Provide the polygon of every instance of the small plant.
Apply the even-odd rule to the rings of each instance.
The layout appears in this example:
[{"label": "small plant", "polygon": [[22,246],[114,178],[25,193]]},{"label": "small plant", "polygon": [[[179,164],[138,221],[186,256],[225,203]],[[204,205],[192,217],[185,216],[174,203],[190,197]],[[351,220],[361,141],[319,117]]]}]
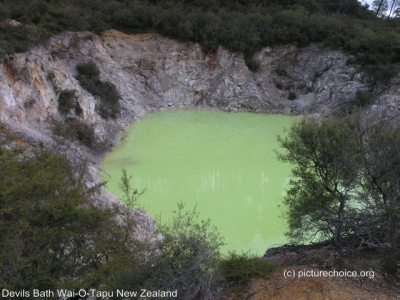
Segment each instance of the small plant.
[{"label": "small plant", "polygon": [[283,87],[282,83],[278,82],[275,82],[275,86],[280,90],[284,89],[283,88]]},{"label": "small plant", "polygon": [[371,103],[372,97],[371,93],[367,91],[357,91],[356,95],[354,99],[354,105],[358,107],[363,107]]},{"label": "small plant", "polygon": [[235,252],[229,252],[226,258],[223,259],[220,264],[220,271],[227,281],[237,284],[243,284],[247,283],[250,279],[259,277],[268,278],[275,268],[274,264],[261,259],[254,254],[247,252],[239,254]]},{"label": "small plant", "polygon": [[275,72],[280,76],[288,76],[288,74],[286,70],[279,66],[279,67],[275,69]]},{"label": "small plant", "polygon": [[24,107],[27,109],[32,108],[35,104],[36,101],[34,100],[36,99],[30,98],[25,102],[24,103]]},{"label": "small plant", "polygon": [[386,251],[388,252],[384,253],[383,253],[380,260],[381,270],[384,274],[386,274],[390,276],[395,276],[398,272],[398,267],[397,267],[400,261],[400,256],[398,255],[393,255],[393,252]]},{"label": "small plant", "polygon": [[75,91],[73,90],[63,90],[62,92],[61,90],[58,100],[58,109],[61,114],[66,115],[70,112],[71,109],[75,108],[76,105],[75,100]]},{"label": "small plant", "polygon": [[120,108],[119,103],[120,96],[114,84],[107,81],[103,83],[100,79],[100,72],[97,66],[94,62],[91,61],[87,63],[78,64],[76,68],[78,72],[77,78],[80,82],[83,87],[94,96],[98,96],[100,99],[100,103],[96,105],[96,109],[100,116],[105,119],[112,118],[116,118],[120,112]]},{"label": "small plant", "polygon": [[119,188],[123,193],[122,201],[128,209],[132,210],[136,208],[141,209],[138,205],[138,199],[146,190],[139,191],[138,189],[132,187],[131,182],[132,176],[128,176],[127,172],[125,168],[122,168],[122,173],[119,184]]},{"label": "small plant", "polygon": [[52,82],[53,82],[53,81],[55,78],[55,73],[53,71],[49,71],[47,75],[47,79]]},{"label": "small plant", "polygon": [[288,99],[291,100],[295,100],[297,97],[296,93],[292,92],[290,92],[288,96]]},{"label": "small plant", "polygon": [[88,61],[90,62],[78,64],[76,68],[78,72],[80,77],[83,76],[90,78],[96,77],[100,75],[100,72],[97,66],[93,61]]},{"label": "small plant", "polygon": [[255,73],[260,70],[260,64],[257,60],[256,62],[252,57],[246,57],[245,60],[246,66],[247,64],[248,69],[254,73]]},{"label": "small plant", "polygon": [[77,120],[67,120],[66,122],[54,121],[53,132],[54,134],[62,137],[68,140],[77,140],[83,144],[88,147],[92,147],[96,141],[96,137],[93,128],[88,125]]}]

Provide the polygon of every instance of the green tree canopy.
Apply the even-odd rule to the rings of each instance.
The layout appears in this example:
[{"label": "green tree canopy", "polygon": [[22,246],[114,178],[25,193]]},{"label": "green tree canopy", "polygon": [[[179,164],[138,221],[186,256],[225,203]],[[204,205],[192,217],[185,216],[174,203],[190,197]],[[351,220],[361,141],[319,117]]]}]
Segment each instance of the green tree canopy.
[{"label": "green tree canopy", "polygon": [[[158,231],[149,223],[150,228],[137,227],[135,209],[137,199],[142,193],[130,186],[130,177],[123,171],[120,186],[130,209],[125,209],[110,204],[100,207],[95,205],[95,193],[101,185],[88,189],[83,179],[85,169],[73,170],[65,156],[55,154],[42,148],[32,150],[0,144],[0,287],[12,290],[98,289],[112,291],[123,289],[133,291],[142,289],[153,290],[177,290],[180,299],[193,299],[190,297],[210,298],[212,286],[211,279],[217,267],[219,256],[219,249],[223,242],[217,231],[210,225],[210,221],[201,221],[196,210],[184,212],[184,205],[180,204],[173,220],[163,225],[158,223]],[[137,237],[137,231],[148,230],[148,239]]]},{"label": "green tree canopy", "polygon": [[62,285],[66,288],[98,286],[101,271],[118,256],[131,254],[130,244],[121,242],[122,228],[113,217],[118,212],[118,208],[101,209],[93,205],[93,193],[96,188],[88,189],[84,184],[81,173],[76,173],[70,166],[65,157],[53,154],[41,148],[31,151],[15,148],[0,147],[0,278],[1,286],[14,290],[34,288],[39,289],[53,289]]},{"label": "green tree canopy", "polygon": [[381,113],[372,113],[368,116],[363,116],[357,113],[340,117],[305,118],[292,126],[287,137],[278,139],[285,151],[278,154],[280,160],[293,164],[292,175],[284,201],[289,228],[288,234],[292,241],[301,242],[315,240],[331,239],[339,246],[349,243],[364,244],[375,247],[384,246],[398,247],[400,200],[398,196],[400,192],[400,140],[398,119]]}]

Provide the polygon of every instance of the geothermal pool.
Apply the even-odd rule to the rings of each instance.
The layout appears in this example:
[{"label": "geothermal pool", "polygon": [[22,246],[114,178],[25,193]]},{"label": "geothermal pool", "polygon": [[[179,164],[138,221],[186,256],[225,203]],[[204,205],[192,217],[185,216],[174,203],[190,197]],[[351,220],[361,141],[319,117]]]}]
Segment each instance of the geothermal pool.
[{"label": "geothermal pool", "polygon": [[196,205],[202,219],[210,218],[227,243],[223,250],[249,251],[262,255],[269,246],[285,243],[284,233],[286,228],[284,222],[280,217],[281,213],[279,206],[282,200],[290,171],[290,166],[277,161],[273,149],[278,149],[277,135],[285,135],[283,128],[289,128],[294,121],[291,117],[245,113],[229,113],[192,110],[175,110],[150,113],[142,120],[131,125],[122,141],[105,159],[102,165],[104,171],[101,175],[103,179],[108,181],[107,190],[118,196],[123,196],[118,187],[122,167],[126,168],[128,173],[133,176],[132,183],[136,189],[147,189],[138,202],[152,218],[161,214],[162,220],[168,220],[180,201],[186,202],[186,208],[191,209]]}]

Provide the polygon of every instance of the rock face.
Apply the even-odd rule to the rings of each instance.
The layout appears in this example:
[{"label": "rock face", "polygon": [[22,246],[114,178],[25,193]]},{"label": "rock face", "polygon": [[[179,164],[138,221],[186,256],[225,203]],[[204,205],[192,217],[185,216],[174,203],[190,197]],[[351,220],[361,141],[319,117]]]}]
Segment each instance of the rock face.
[{"label": "rock face", "polygon": [[[66,120],[58,111],[58,98],[62,91],[73,90],[77,101],[82,109],[80,121],[94,128],[98,140],[107,146],[102,149],[89,149],[75,142],[69,145],[66,151],[72,158],[83,157],[90,162],[88,185],[98,181],[96,168],[104,152],[116,143],[116,139],[130,123],[143,117],[146,112],[176,108],[195,109],[209,109],[234,112],[242,111],[272,114],[300,115],[305,113],[332,112],[344,106],[352,104],[360,92],[369,93],[376,105],[396,111],[400,106],[399,91],[400,83],[398,77],[394,79],[390,88],[380,87],[370,93],[369,79],[359,66],[347,63],[349,59],[342,52],[322,50],[316,46],[299,49],[294,46],[267,48],[253,56],[261,68],[255,74],[248,69],[242,56],[221,48],[214,53],[204,54],[198,44],[180,42],[155,34],[127,35],[110,29],[99,36],[86,32],[64,32],[50,39],[43,45],[32,48],[29,52],[10,56],[4,59],[0,69],[0,121],[8,124],[10,129],[22,139],[34,144],[40,141],[50,146],[54,139],[51,129],[54,120]],[[121,96],[121,115],[116,119],[103,120],[96,111],[96,104],[100,101],[83,88],[75,78],[77,74],[76,64],[94,61],[99,68],[101,80],[113,82]]]}]

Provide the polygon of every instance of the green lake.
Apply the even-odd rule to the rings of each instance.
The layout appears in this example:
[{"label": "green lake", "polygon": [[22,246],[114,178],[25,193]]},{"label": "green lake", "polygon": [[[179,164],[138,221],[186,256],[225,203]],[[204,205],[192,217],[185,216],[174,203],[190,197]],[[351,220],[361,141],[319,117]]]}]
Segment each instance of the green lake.
[{"label": "green lake", "polygon": [[177,202],[186,202],[186,208],[192,208],[196,205],[202,219],[210,219],[224,237],[227,244],[223,250],[249,251],[262,255],[269,246],[285,243],[284,233],[286,229],[279,206],[282,200],[290,171],[290,166],[277,161],[273,150],[279,148],[276,136],[284,134],[283,128],[289,128],[295,119],[291,117],[245,113],[229,113],[192,110],[175,110],[150,113],[142,120],[134,124],[129,128],[123,141],[104,159],[102,178],[108,181],[107,190],[118,196],[123,196],[118,187],[122,167],[126,168],[129,175],[133,177],[132,181],[134,188],[147,190],[139,199],[140,204],[152,218],[161,214],[163,220],[168,219],[177,207]]}]

